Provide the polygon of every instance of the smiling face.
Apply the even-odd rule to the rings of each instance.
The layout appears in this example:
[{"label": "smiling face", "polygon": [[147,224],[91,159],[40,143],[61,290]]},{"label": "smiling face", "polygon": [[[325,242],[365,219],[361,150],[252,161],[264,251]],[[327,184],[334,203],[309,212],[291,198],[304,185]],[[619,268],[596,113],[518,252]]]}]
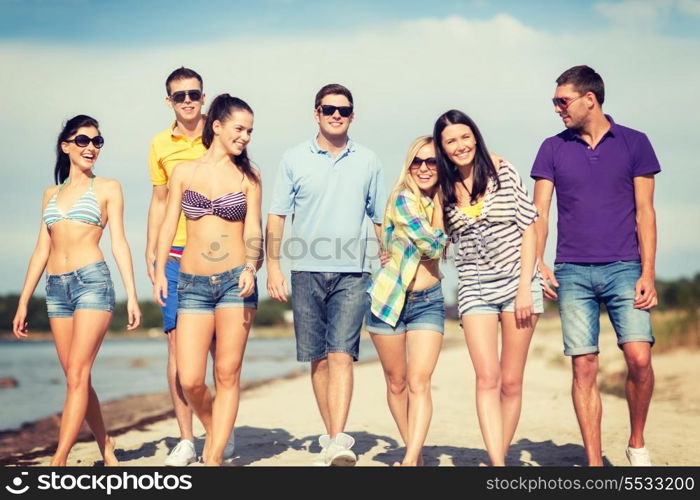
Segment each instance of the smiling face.
[{"label": "smiling face", "polygon": [[409,167],[409,173],[418,187],[426,194],[431,194],[439,180],[437,169],[436,156],[434,145],[429,143],[420,148]]},{"label": "smiling face", "polygon": [[[91,140],[85,147],[79,146],[73,142],[67,142],[65,141],[61,143],[62,151],[69,156],[71,164],[83,170],[87,170],[91,169],[99,156],[100,151]],[[100,135],[98,129],[93,126],[81,127],[72,135],[67,140],[74,140],[77,136],[84,135],[90,138]]]},{"label": "smiling face", "polygon": [[477,143],[473,133],[470,127],[464,124],[459,123],[447,125],[441,133],[441,145],[444,152],[452,163],[458,167],[465,167],[473,164],[477,148]]},{"label": "smiling face", "polygon": [[335,137],[339,138],[347,135],[350,124],[354,117],[354,112],[347,117],[342,117],[337,109],[332,115],[328,116],[323,114],[320,108],[321,106],[328,105],[339,107],[344,106],[353,106],[345,95],[339,94],[330,94],[323,97],[321,101],[321,105],[313,112],[316,120],[319,125],[321,133],[327,137]]},{"label": "smiling face", "polygon": [[180,92],[192,90],[202,90],[200,82],[197,78],[185,78],[171,81],[169,85],[170,89],[170,96],[166,97],[167,104],[174,110],[177,121],[184,122],[188,122],[199,119],[205,100],[205,96],[202,92],[200,100],[194,101],[189,94],[186,95],[184,101],[180,103],[176,103],[171,97],[175,92]]},{"label": "smiling face", "polygon": [[229,155],[238,156],[243,152],[250,141],[253,130],[253,115],[249,112],[245,110],[235,110],[222,122],[216,119],[212,126],[215,135]]}]

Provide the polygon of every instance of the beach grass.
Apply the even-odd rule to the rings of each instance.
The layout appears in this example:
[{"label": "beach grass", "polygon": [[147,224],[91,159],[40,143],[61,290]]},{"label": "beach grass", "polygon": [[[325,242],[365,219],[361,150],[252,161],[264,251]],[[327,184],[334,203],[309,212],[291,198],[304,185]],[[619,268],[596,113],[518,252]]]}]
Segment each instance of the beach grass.
[{"label": "beach grass", "polygon": [[656,351],[667,351],[677,348],[700,348],[700,308],[694,307],[690,308],[657,311],[652,313],[652,329],[656,342],[654,349]]}]

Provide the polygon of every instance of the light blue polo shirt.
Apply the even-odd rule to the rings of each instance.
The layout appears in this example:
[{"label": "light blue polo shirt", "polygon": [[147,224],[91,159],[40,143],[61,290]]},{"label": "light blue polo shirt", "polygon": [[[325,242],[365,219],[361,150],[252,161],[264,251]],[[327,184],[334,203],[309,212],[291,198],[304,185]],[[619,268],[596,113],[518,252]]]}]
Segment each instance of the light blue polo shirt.
[{"label": "light blue polo shirt", "polygon": [[[292,260],[292,271],[336,272],[367,272],[371,270],[369,258],[376,256],[378,250],[374,230],[367,222],[366,215],[376,224],[381,224],[386,198],[382,166],[376,154],[349,139],[345,149],[335,157],[327,151],[320,148],[315,138],[285,152],[281,161],[268,214],[292,216],[292,236],[284,241],[281,247],[283,259]],[[368,249],[373,255],[367,255]]]}]

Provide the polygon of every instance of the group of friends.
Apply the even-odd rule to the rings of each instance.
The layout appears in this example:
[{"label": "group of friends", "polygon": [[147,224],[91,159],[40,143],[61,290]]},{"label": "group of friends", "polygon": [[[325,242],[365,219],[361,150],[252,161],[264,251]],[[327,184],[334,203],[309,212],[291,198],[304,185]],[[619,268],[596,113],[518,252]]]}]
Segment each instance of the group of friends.
[{"label": "group of friends", "polygon": [[[234,455],[234,425],[239,405],[241,368],[248,335],[258,304],[257,272],[266,261],[268,296],[284,303],[291,295],[298,361],[310,363],[312,387],[324,427],[314,465],[354,466],[353,437],[345,432],[353,389],[353,362],[357,360],[363,323],[376,347],[385,377],[388,406],[406,447],[400,466],[420,465],[432,414],[431,379],[441,348],[446,317],[439,264],[451,243],[457,269],[459,317],[476,377],[476,410],[490,465],[503,465],[520,417],[526,355],[545,297],[558,301],[565,355],[572,357],[572,397],[589,465],[602,465],[600,393],[596,384],[600,305],[605,305],[628,367],[626,390],[632,428],[626,453],[631,465],[651,465],[643,434],[653,387],[650,310],[658,303],[655,288],[656,223],[653,202],[654,176],[661,168],[646,134],[618,124],[603,112],[604,86],[601,76],[588,66],[574,66],[558,76],[552,103],[566,130],[542,142],[530,174],[535,179],[534,202],[514,165],[490,151],[476,123],[464,112],[451,109],[437,118],[432,133],[413,140],[394,188],[386,196],[382,166],[376,155],[347,136],[355,116],[352,92],[340,84],[327,84],[316,93],[312,114],[319,128],[314,137],[285,152],[277,174],[263,238],[261,175],[247,155],[255,121],[252,108],[240,98],[219,94],[206,111],[202,77],[192,69],[179,67],[166,78],[166,103],[174,110],[175,122],[152,139],[149,162],[153,192],[148,214],[146,264],[168,339],[168,380],[181,438],[164,463],[181,467],[196,460],[191,414],[195,413],[207,433],[200,460],[214,466]],[[98,245],[105,227],[109,224],[112,251],[126,290],[130,331],[141,324],[130,251],[123,228],[123,195],[118,181],[95,176],[93,168],[104,143],[96,119],[80,114],[67,121],[56,142],[55,184],[44,191],[39,236],[28,269],[12,328],[17,339],[27,338],[27,304],[45,270],[48,316],[67,387],[57,448],[50,464],[65,465],[84,420],[90,426],[106,465],[118,465],[114,441],[107,433],[90,373],[116,304],[110,272]],[[556,189],[558,214],[556,259],[553,270],[544,263],[550,205]],[[290,216],[295,245],[289,283],[280,266],[286,217]],[[204,382],[209,354],[214,362],[215,397]],[[367,242],[375,236],[380,246],[372,275]]]}]

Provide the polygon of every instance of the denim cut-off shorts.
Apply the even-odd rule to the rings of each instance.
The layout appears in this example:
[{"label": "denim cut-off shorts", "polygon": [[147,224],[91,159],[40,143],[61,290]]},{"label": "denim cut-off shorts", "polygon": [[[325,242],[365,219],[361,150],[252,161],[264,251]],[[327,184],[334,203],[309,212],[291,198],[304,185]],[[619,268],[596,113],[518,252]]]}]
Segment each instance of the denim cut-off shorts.
[{"label": "denim cut-off shorts", "polygon": [[[477,314],[498,314],[504,312],[515,312],[515,296],[507,301],[499,304],[494,304],[488,303],[482,300],[478,303],[472,305],[463,312],[462,315]],[[532,298],[534,314],[541,314],[544,310],[544,302],[541,278],[537,277],[532,281],[531,288]]]},{"label": "denim cut-off shorts", "polygon": [[113,312],[115,307],[115,294],[109,268],[103,260],[67,273],[55,275],[47,275],[46,282],[46,304],[49,318],[68,318],[73,316],[75,310],[79,309],[98,310]]},{"label": "denim cut-off shorts", "polygon": [[366,293],[369,286],[369,273],[348,273],[326,272],[292,271],[291,276],[294,325],[297,344],[297,360],[301,362],[315,361],[326,358],[329,353],[348,353],[356,362],[359,354],[360,333],[367,304]]},{"label": "denim cut-off shorts", "polygon": [[559,286],[557,292],[563,334],[564,354],[569,356],[595,353],[599,352],[598,342],[600,330],[600,305],[604,304],[616,334],[619,348],[625,343],[639,341],[648,342],[653,345],[655,340],[652,334],[650,311],[633,308],[636,283],[641,275],[641,265],[639,261],[619,261],[611,263],[591,264],[557,263],[554,267],[554,273]]},{"label": "denim cut-off shorts", "polygon": [[257,308],[258,300],[257,281],[255,284],[253,293],[246,298],[238,296],[241,291],[238,282],[245,265],[241,265],[230,270],[221,273],[210,275],[196,275],[180,272],[177,285],[178,305],[178,314],[214,314],[214,309],[235,307],[244,308]]},{"label": "denim cut-off shorts", "polygon": [[404,306],[394,327],[378,318],[368,309],[366,317],[367,330],[373,334],[382,334],[391,335],[402,334],[408,331],[423,330],[436,331],[444,334],[445,310],[441,282],[425,290],[407,292]]}]

